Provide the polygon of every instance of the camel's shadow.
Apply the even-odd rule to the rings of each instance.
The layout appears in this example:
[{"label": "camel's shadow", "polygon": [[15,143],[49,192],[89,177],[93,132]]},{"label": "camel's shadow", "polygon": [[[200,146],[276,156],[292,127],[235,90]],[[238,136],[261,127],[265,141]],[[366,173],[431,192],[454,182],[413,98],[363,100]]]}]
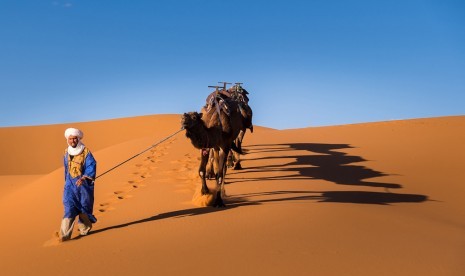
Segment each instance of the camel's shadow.
[{"label": "camel's shadow", "polygon": [[[249,178],[244,179],[231,177],[227,178],[229,184],[246,181],[281,180],[305,179],[309,180],[316,179],[323,179],[339,185],[352,185],[368,187],[393,188],[398,189],[402,188],[401,184],[366,181],[367,178],[387,176],[387,174],[363,166],[351,165],[355,163],[365,161],[362,157],[347,155],[346,153],[335,151],[339,149],[352,148],[349,144],[329,144],[298,143],[294,144],[271,144],[251,145],[247,147],[249,153],[282,152],[297,150],[300,155],[290,155],[270,156],[255,158],[247,158],[243,161],[252,160],[277,159],[279,165],[268,166],[246,167],[241,171],[230,171],[228,175],[237,175],[248,172],[294,172],[294,174],[282,176]],[[199,207],[163,213],[146,218],[103,228],[93,231],[92,235],[107,231],[155,221],[165,219],[173,219],[204,215],[210,213],[227,211],[235,208],[265,204],[273,202],[296,201],[331,202],[342,203],[388,205],[395,203],[420,203],[428,200],[428,196],[417,194],[405,194],[389,192],[355,191],[307,191],[281,190],[278,191],[240,194],[227,198],[227,208]],[[279,162],[279,159],[291,159],[297,160],[293,162]],[[303,151],[309,151],[309,154],[300,154]]]},{"label": "camel's shadow", "polygon": [[[359,156],[353,156],[336,150],[344,149],[353,147],[347,144],[327,144],[305,143],[295,143],[293,144],[270,144],[252,145],[247,147],[249,153],[282,152],[296,151],[297,155],[288,155],[270,156],[254,158],[244,158],[243,162],[247,163],[248,160],[276,160],[278,165],[271,165],[252,167],[244,166],[244,171],[230,171],[229,183],[248,181],[279,180],[306,179],[310,180],[315,179],[321,179],[341,185],[350,185],[389,188],[401,188],[401,184],[369,181],[365,179],[386,176],[387,174],[359,165],[353,165],[353,163],[368,161]],[[260,177],[258,178],[234,179],[233,175],[248,172],[284,172],[282,176]],[[291,162],[285,162],[285,160],[295,159],[297,161]],[[292,172],[292,174],[287,173]]]},{"label": "camel's shadow", "polygon": [[[247,146],[248,153],[270,153],[263,157],[252,157],[244,158],[243,161],[246,165],[248,160],[265,160],[277,165],[267,165],[252,167],[245,165],[243,171],[232,171],[226,179],[228,184],[232,184],[240,182],[260,181],[311,180],[322,179],[338,185],[349,185],[363,187],[371,187],[384,188],[384,192],[362,191],[277,191],[261,193],[237,195],[238,202],[253,202],[260,204],[272,201],[305,200],[311,200],[321,202],[329,202],[386,205],[397,203],[420,203],[428,200],[428,196],[417,194],[411,194],[393,193],[387,189],[401,189],[402,185],[395,183],[368,181],[367,179],[390,175],[364,166],[352,164],[354,163],[368,161],[360,156],[354,156],[337,150],[354,148],[348,144],[295,143],[290,144],[263,144]],[[243,177],[247,172],[283,172],[278,176],[271,176]],[[259,196],[270,198],[257,201],[252,199]],[[278,152],[287,153],[282,155],[272,154]],[[295,152],[295,155],[288,155]],[[290,162],[287,160],[296,160]]]}]

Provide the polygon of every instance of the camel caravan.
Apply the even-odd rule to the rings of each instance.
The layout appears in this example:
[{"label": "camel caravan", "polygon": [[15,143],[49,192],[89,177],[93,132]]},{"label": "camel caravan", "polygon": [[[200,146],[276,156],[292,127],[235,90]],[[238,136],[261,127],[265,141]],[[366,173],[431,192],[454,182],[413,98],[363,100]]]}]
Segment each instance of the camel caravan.
[{"label": "camel caravan", "polygon": [[181,125],[186,131],[186,137],[190,139],[192,144],[195,148],[200,149],[200,164],[198,169],[201,180],[201,195],[209,195],[210,191],[206,183],[206,179],[214,175],[217,186],[216,193],[213,198],[213,207],[225,207],[223,199],[225,194],[224,189],[224,179],[226,174],[229,158],[232,169],[241,169],[240,158],[240,154],[244,154],[242,147],[242,142],[247,129],[253,132],[252,115],[252,110],[249,104],[248,92],[242,87],[242,83],[236,83],[231,87],[226,89],[227,84],[232,83],[222,82],[224,86],[208,86],[216,90],[206,98],[206,103],[202,108],[200,113],[196,112],[190,112],[182,114]]}]

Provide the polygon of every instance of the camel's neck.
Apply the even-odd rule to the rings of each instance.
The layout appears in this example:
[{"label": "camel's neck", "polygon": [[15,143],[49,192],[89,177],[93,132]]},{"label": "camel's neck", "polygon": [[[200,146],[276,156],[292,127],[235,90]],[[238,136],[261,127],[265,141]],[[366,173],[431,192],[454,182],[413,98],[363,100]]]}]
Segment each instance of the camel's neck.
[{"label": "camel's neck", "polygon": [[186,129],[186,136],[190,139],[193,146],[199,149],[212,147],[211,146],[211,142],[209,138],[208,130],[206,128],[203,124],[196,124],[195,126]]}]

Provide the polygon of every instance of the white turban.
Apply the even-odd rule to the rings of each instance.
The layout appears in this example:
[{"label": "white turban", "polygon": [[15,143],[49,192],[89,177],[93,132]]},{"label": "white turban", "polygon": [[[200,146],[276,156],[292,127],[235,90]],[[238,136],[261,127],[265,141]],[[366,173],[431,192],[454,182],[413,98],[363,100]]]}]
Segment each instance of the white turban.
[{"label": "white turban", "polygon": [[83,137],[83,132],[81,130],[74,128],[68,128],[67,130],[66,128],[64,135],[67,140],[70,136],[76,136],[80,141]]},{"label": "white turban", "polygon": [[68,143],[68,148],[67,150],[69,154],[74,156],[77,155],[82,154],[80,153],[84,150],[85,146],[86,145],[82,144],[80,140],[83,138],[83,133],[81,130],[74,128],[67,128],[64,135],[65,136],[67,140],[70,136],[73,136],[78,137],[78,144],[74,148],[70,145]]}]

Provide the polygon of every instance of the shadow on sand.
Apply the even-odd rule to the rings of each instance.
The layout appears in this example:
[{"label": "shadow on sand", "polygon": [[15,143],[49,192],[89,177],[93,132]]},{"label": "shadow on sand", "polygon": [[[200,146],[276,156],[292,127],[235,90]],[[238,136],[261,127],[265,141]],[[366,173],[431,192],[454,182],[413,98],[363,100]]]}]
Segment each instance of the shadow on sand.
[{"label": "shadow on sand", "polygon": [[[280,144],[258,145],[248,146],[249,153],[295,152],[295,155],[289,155],[269,156],[254,158],[249,158],[242,161],[253,160],[274,160],[277,165],[253,167],[247,167],[241,172],[230,172],[230,175],[251,172],[283,172],[283,176],[267,176],[254,179],[239,180],[229,178],[229,183],[248,181],[279,180],[288,180],[297,179],[304,180],[321,179],[341,185],[350,185],[374,187],[397,189],[403,187],[399,184],[368,181],[366,179],[378,177],[387,176],[387,174],[362,166],[352,164],[359,162],[368,161],[360,156],[354,156],[335,150],[354,148],[347,144],[326,144],[304,143],[295,143],[293,144]],[[285,162],[292,159],[297,160],[293,162]]]},{"label": "shadow on sand", "polygon": [[[348,144],[295,143],[290,144],[264,144],[247,146],[248,153],[260,153],[262,157],[248,158],[242,161],[253,160],[268,160],[277,165],[250,167],[244,166],[245,170],[231,172],[227,183],[256,181],[309,180],[322,179],[338,185],[348,185],[362,187],[371,187],[384,188],[385,192],[359,191],[278,191],[264,193],[246,194],[237,196],[242,201],[261,203],[272,201],[301,200],[315,200],[319,202],[330,202],[387,205],[394,203],[420,203],[428,200],[428,196],[417,194],[405,194],[389,192],[389,189],[401,189],[402,185],[395,183],[368,181],[369,178],[388,176],[388,174],[374,170],[365,166],[353,164],[367,160],[359,156],[354,156],[337,150],[354,148]],[[280,171],[280,176],[262,176],[255,178],[235,178],[233,177],[248,172],[276,173]],[[258,196],[278,196],[282,197],[266,200],[255,201],[251,198]],[[278,153],[296,153],[292,155]],[[296,160],[291,162],[288,160]]]},{"label": "shadow on sand", "polygon": [[[134,221],[108,227],[96,230],[91,232],[92,235],[106,231],[115,229],[124,228],[130,226],[153,221],[166,219],[170,219],[187,217],[200,215],[228,210],[224,208],[204,207],[197,207],[193,208],[163,213],[159,214],[146,218]],[[238,206],[228,206],[228,209],[233,208]]]},{"label": "shadow on sand", "polygon": [[[367,160],[357,156],[352,156],[335,150],[353,148],[347,144],[328,144],[298,143],[296,144],[272,144],[252,145],[247,147],[249,153],[297,152],[297,155],[285,155],[250,158],[245,160],[256,160],[275,159],[279,165],[250,167],[246,167],[243,171],[230,171],[233,175],[250,172],[293,172],[294,174],[282,176],[239,179],[229,178],[228,184],[239,182],[305,179],[309,180],[316,179],[322,179],[340,185],[352,185],[364,187],[378,187],[388,189],[399,189],[403,187],[399,184],[367,181],[364,179],[387,176],[387,174],[362,166],[351,164]],[[278,191],[242,194],[227,198],[227,208],[199,207],[163,213],[146,218],[100,229],[93,231],[92,235],[111,230],[164,219],[172,219],[203,215],[216,212],[223,212],[234,208],[264,204],[272,202],[298,201],[327,202],[361,204],[389,205],[395,203],[420,203],[428,200],[428,196],[417,194],[405,194],[388,192],[356,191],[301,191],[282,190]],[[278,161],[283,160],[295,159],[296,161],[287,163]]]},{"label": "shadow on sand", "polygon": [[[133,225],[166,219],[172,219],[188,217],[226,211],[239,207],[260,205],[272,202],[301,201],[329,202],[346,203],[369,204],[388,205],[392,203],[418,203],[426,201],[427,197],[423,195],[411,194],[404,194],[380,192],[350,191],[326,191],[322,192],[302,191],[276,191],[274,192],[254,193],[238,195],[228,199],[228,204],[226,208],[203,207],[199,207],[163,213],[146,218],[134,221],[95,230],[91,232],[92,235],[111,230],[128,227]],[[255,197],[262,197],[265,196],[278,196],[277,198],[259,199],[252,199]],[[79,239],[79,236],[73,239]]]}]

